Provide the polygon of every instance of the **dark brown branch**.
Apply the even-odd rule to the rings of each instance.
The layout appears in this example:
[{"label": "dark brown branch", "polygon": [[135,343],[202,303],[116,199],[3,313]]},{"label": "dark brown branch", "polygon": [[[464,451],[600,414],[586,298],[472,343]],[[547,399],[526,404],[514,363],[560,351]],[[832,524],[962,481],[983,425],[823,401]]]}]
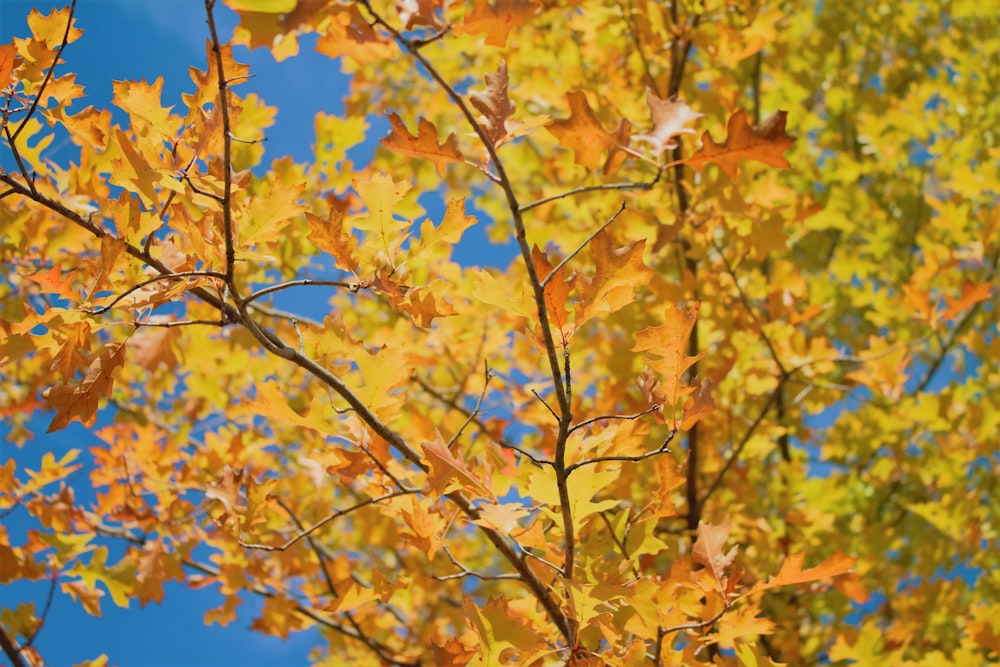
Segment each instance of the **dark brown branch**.
[{"label": "dark brown branch", "polygon": [[357,283],[350,283],[345,281],[327,280],[300,279],[266,287],[254,292],[244,300],[244,304],[249,304],[265,295],[298,286],[330,286],[344,288],[356,293],[363,286]]},{"label": "dark brown branch", "polygon": [[6,632],[3,626],[0,624],[0,647],[7,656],[11,663],[12,667],[27,667],[27,664],[24,660],[18,649]]}]

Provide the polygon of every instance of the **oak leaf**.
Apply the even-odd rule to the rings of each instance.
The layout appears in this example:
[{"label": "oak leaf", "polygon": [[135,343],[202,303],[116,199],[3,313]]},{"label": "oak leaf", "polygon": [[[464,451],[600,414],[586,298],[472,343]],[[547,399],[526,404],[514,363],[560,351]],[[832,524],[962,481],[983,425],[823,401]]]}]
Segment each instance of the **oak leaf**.
[{"label": "oak leaf", "polygon": [[471,104],[483,114],[478,122],[488,141],[496,148],[539,127],[547,124],[551,120],[545,115],[536,116],[526,122],[512,119],[517,106],[510,100],[508,92],[509,81],[506,61],[502,59],[495,73],[485,75],[486,90],[473,92],[470,96]]},{"label": "oak leaf", "polygon": [[696,389],[684,404],[683,419],[679,428],[685,431],[690,430],[699,421],[714,412],[716,405],[711,393],[714,383],[710,378],[696,378],[693,383]]},{"label": "oak leaf", "polygon": [[636,345],[632,350],[638,352],[650,352],[660,359],[646,359],[648,365],[660,374],[662,379],[660,390],[666,402],[675,407],[679,407],[679,400],[693,391],[692,387],[684,387],[682,377],[685,371],[703,357],[706,353],[701,353],[691,356],[687,356],[687,347],[701,304],[696,304],[685,310],[682,306],[666,308],[663,325],[646,329],[636,334]]},{"label": "oak leaf", "polygon": [[19,60],[16,50],[16,45],[12,42],[11,43],[0,45],[0,91],[5,90],[14,80],[13,71]]},{"label": "oak leaf", "polygon": [[574,153],[574,162],[589,169],[597,169],[604,154],[608,155],[602,171],[606,174],[612,174],[626,157],[621,147],[628,145],[631,126],[629,122],[623,119],[614,133],[606,130],[593,112],[583,91],[572,91],[566,94],[571,114],[569,119],[553,121],[545,128],[556,137],[560,145],[572,149]]},{"label": "oak leaf", "polygon": [[704,566],[708,569],[719,584],[725,587],[726,581],[726,571],[732,564],[737,554],[738,546],[734,546],[727,552],[723,551],[731,529],[731,522],[728,515],[721,524],[716,526],[700,521],[697,530],[697,538],[693,546],[692,553],[694,561]]},{"label": "oak leaf", "polygon": [[392,0],[406,31],[419,26],[438,28],[442,25],[438,13],[443,11],[443,0]]},{"label": "oak leaf", "polygon": [[835,576],[849,572],[851,567],[856,563],[857,558],[837,551],[821,563],[813,568],[802,569],[806,553],[791,554],[784,561],[777,575],[755,586],[755,590],[761,591],[782,586],[825,580]]},{"label": "oak leaf", "polygon": [[439,433],[435,433],[435,439],[423,442],[423,457],[429,466],[428,479],[429,488],[434,492],[442,495],[457,489],[466,489],[482,497],[489,498],[495,503],[496,499],[489,487],[474,474],[464,462],[458,459],[446,445]]},{"label": "oak leaf", "polygon": [[707,130],[702,136],[702,147],[684,162],[700,172],[710,162],[715,162],[733,180],[737,178],[739,161],[746,159],[755,160],[774,167],[787,168],[790,164],[783,154],[794,143],[795,138],[788,135],[785,130],[787,112],[778,110],[758,126],[751,129],[743,109],[739,109],[730,116],[727,126],[727,138],[721,143],[716,143]]},{"label": "oak leaf", "polygon": [[43,392],[42,396],[49,406],[56,408],[57,412],[49,426],[47,432],[51,432],[63,429],[76,418],[86,426],[91,426],[95,420],[100,398],[110,396],[114,381],[113,372],[125,363],[125,344],[113,344],[92,361],[82,381],[76,384],[63,384],[51,387]]},{"label": "oak leaf", "polygon": [[536,3],[522,0],[475,0],[473,8],[465,17],[462,23],[453,27],[454,34],[486,34],[485,43],[492,46],[504,47],[511,32],[527,23],[535,14],[540,5]]},{"label": "oak leaf", "polygon": [[388,119],[392,127],[392,132],[380,141],[385,147],[402,154],[417,157],[426,158],[433,161],[440,177],[445,178],[447,163],[452,162],[463,162],[464,158],[458,147],[456,135],[452,132],[443,143],[439,143],[437,130],[433,123],[420,116],[418,123],[418,131],[416,136],[410,134],[398,115],[390,112]]},{"label": "oak leaf", "polygon": [[658,97],[652,89],[647,88],[646,92],[647,102],[653,122],[653,127],[647,132],[633,135],[632,140],[638,142],[646,142],[651,145],[654,155],[660,155],[666,150],[676,148],[677,144],[673,139],[681,134],[695,134],[695,130],[686,126],[704,115],[694,111],[683,101],[676,97],[671,97],[665,100]]},{"label": "oak leaf", "polygon": [[597,315],[613,313],[634,301],[636,288],[647,284],[653,273],[643,261],[645,241],[639,241],[620,248],[613,248],[611,236],[605,230],[594,236],[590,246],[595,268],[593,277],[578,275],[577,282],[581,300],[576,304],[576,327],[580,327],[583,322]]}]

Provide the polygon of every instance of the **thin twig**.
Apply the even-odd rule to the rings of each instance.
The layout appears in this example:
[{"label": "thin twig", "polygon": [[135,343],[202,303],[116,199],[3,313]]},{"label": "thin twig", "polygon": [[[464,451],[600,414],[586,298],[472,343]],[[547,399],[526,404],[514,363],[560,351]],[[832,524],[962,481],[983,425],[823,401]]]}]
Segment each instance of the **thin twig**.
[{"label": "thin twig", "polygon": [[357,293],[360,284],[343,281],[327,280],[299,279],[267,287],[254,292],[244,300],[244,304],[249,304],[265,295],[298,286],[330,286],[344,288]]},{"label": "thin twig", "polygon": [[519,447],[514,445],[503,439],[501,439],[498,444],[502,448],[511,450],[530,460],[533,463],[538,466],[546,465],[554,467],[554,462],[546,459],[539,458]]},{"label": "thin twig", "polygon": [[207,277],[225,280],[225,275],[217,272],[209,271],[188,271],[166,274],[161,274],[136,284],[130,287],[107,304],[94,309],[82,309],[86,314],[93,315],[100,315],[109,311],[118,303],[132,293],[146,286],[163,280],[180,279],[194,277]]},{"label": "thin twig", "polygon": [[638,190],[647,191],[652,189],[658,182],[661,176],[662,170],[668,165],[664,165],[657,173],[653,180],[642,182],[624,182],[580,187],[554,195],[520,206],[519,211],[523,213],[535,208],[551,202],[589,192],[599,191],[620,190]]},{"label": "thin twig", "polygon": [[268,545],[244,542],[241,538],[238,542],[244,548],[266,551],[284,551],[300,540],[307,537],[334,519],[347,515],[362,508],[396,497],[419,493],[419,491],[411,489],[405,489],[374,498],[370,498],[344,510],[337,510],[325,517],[308,529],[301,531],[281,545]]},{"label": "thin twig", "polygon": [[484,360],[484,385],[474,408],[463,423],[447,443],[447,448],[451,449],[471,422],[479,415],[481,407],[491,379],[492,373],[487,362]]},{"label": "thin twig", "polygon": [[446,546],[442,546],[442,550],[453,564],[460,570],[458,573],[447,575],[435,575],[433,578],[439,581],[444,581],[464,578],[470,576],[485,581],[512,580],[521,580],[520,576],[512,573],[495,575],[485,575],[472,571],[467,568],[457,560]]},{"label": "thin twig", "polygon": [[617,217],[624,211],[626,206],[623,200],[619,209],[606,221],[593,232],[575,249],[560,262],[551,271],[541,282],[542,287],[545,287],[548,283],[567,263],[587,246],[600,233],[616,220]]},{"label": "thin twig", "polygon": [[606,462],[618,461],[623,462],[637,462],[662,454],[671,452],[668,446],[675,436],[678,431],[671,431],[669,435],[657,449],[640,455],[630,456],[606,456],[583,460],[566,467],[566,472],[567,476],[575,470],[581,467]]},{"label": "thin twig", "polygon": [[570,427],[570,433],[594,423],[605,420],[634,420],[658,410],[662,407],[658,404],[653,404],[648,408],[639,413],[628,415],[604,415],[587,419]]},{"label": "thin twig", "polygon": [[556,420],[560,422],[560,417],[548,404],[542,396],[532,387],[531,392],[549,411]]}]

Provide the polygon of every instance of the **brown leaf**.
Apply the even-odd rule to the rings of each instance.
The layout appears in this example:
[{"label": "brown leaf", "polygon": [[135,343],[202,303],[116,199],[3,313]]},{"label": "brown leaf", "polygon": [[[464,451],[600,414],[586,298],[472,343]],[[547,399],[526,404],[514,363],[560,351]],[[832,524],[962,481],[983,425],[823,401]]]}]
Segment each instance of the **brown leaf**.
[{"label": "brown leaf", "polygon": [[627,120],[620,121],[619,128],[613,133],[605,129],[593,112],[583,91],[573,91],[566,94],[571,114],[570,119],[554,121],[545,127],[558,139],[560,145],[574,150],[574,162],[589,169],[597,169],[604,154],[609,154],[602,170],[607,174],[613,173],[626,157],[620,148],[628,144],[631,125]]},{"label": "brown leaf", "polygon": [[735,546],[727,552],[723,551],[730,532],[731,524],[728,516],[720,525],[714,526],[700,521],[697,530],[697,538],[693,546],[692,554],[695,561],[708,569],[719,584],[725,588],[726,571],[735,559],[739,546]]},{"label": "brown leaf", "polygon": [[443,143],[438,143],[439,136],[436,128],[433,123],[420,116],[418,123],[418,132],[416,136],[411,135],[398,115],[390,112],[388,119],[392,127],[390,134],[381,140],[382,145],[391,150],[409,156],[429,159],[433,161],[440,177],[445,178],[447,162],[463,162],[464,158],[458,147],[456,135],[452,132]]},{"label": "brown leaf", "polygon": [[51,387],[43,392],[42,396],[49,406],[58,410],[46,432],[50,433],[64,428],[76,418],[86,426],[91,426],[95,420],[100,398],[110,396],[114,381],[113,371],[125,363],[125,344],[115,344],[108,347],[105,352],[93,360],[83,380],[77,384],[64,384]]},{"label": "brown leaf", "polygon": [[683,420],[680,426],[680,430],[690,430],[699,421],[714,412],[716,405],[711,393],[714,383],[710,378],[696,378],[693,383],[696,387],[695,391],[684,404]]},{"label": "brown leaf", "polygon": [[785,130],[787,111],[777,111],[755,128],[750,128],[744,109],[739,109],[730,116],[727,127],[727,137],[723,143],[716,143],[707,130],[702,136],[702,148],[684,161],[699,172],[710,162],[715,162],[731,179],[736,180],[740,160],[749,159],[758,161],[773,167],[786,168],[791,166],[783,154],[794,143],[795,138],[788,135]]},{"label": "brown leaf", "polygon": [[652,89],[647,88],[647,102],[653,122],[652,129],[644,133],[633,135],[632,140],[646,142],[650,144],[655,155],[660,155],[663,151],[676,148],[677,144],[672,140],[676,136],[687,133],[694,134],[696,130],[685,126],[704,115],[694,111],[683,101],[676,97],[672,97],[665,100],[659,98]]},{"label": "brown leaf", "polygon": [[438,29],[442,26],[438,15],[439,11],[443,12],[443,5],[442,0],[392,0],[406,31],[419,26],[424,26]]},{"label": "brown leaf", "polygon": [[470,103],[483,114],[480,124],[488,140],[498,147],[506,133],[506,122],[514,114],[516,107],[514,103],[510,101],[508,94],[509,81],[506,61],[502,59],[495,73],[485,75],[486,87],[484,91],[473,92],[470,96]]}]

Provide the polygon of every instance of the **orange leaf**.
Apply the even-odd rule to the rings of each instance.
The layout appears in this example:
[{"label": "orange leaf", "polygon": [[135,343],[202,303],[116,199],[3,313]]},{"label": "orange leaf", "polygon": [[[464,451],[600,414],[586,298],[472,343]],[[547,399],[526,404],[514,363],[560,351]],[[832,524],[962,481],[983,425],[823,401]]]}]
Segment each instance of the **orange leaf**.
[{"label": "orange leaf", "polygon": [[699,421],[714,412],[716,405],[711,393],[714,382],[709,378],[703,378],[693,381],[696,387],[695,391],[684,404],[683,420],[680,426],[680,430],[690,430]]},{"label": "orange leaf", "polygon": [[608,174],[613,173],[626,156],[621,151],[621,147],[628,144],[628,138],[631,127],[627,120],[622,120],[617,131],[613,133],[606,130],[594,114],[583,91],[573,91],[566,94],[572,116],[567,120],[556,120],[545,127],[555,136],[561,145],[574,150],[574,162],[589,169],[594,169],[598,167],[605,152],[609,153],[603,171]]},{"label": "orange leaf", "polygon": [[847,573],[857,560],[857,558],[837,551],[820,564],[813,568],[803,570],[802,565],[805,558],[805,553],[792,554],[785,559],[777,576],[771,578],[765,583],[758,583],[754,590],[761,591],[777,587],[827,579],[842,574]]},{"label": "orange leaf", "polygon": [[431,490],[440,494],[444,494],[459,488],[467,489],[496,502],[496,498],[487,486],[477,478],[473,472],[449,450],[439,433],[435,433],[435,440],[423,442],[423,457],[429,464],[428,483]]},{"label": "orange leaf", "polygon": [[465,17],[462,23],[453,27],[454,34],[486,34],[485,42],[489,45],[501,47],[505,46],[510,33],[528,22],[535,14],[540,5],[522,0],[497,0],[492,3],[487,0],[475,0],[473,8]]},{"label": "orange leaf", "polygon": [[702,171],[707,163],[714,162],[732,179],[736,179],[739,161],[745,159],[755,160],[774,167],[785,168],[791,166],[783,154],[796,140],[785,132],[787,111],[777,111],[755,128],[750,128],[744,109],[739,109],[730,116],[727,127],[727,139],[718,145],[707,131],[702,136],[702,148],[684,161],[698,171]]},{"label": "orange leaf", "polygon": [[977,284],[965,280],[962,285],[962,293],[960,297],[953,299],[945,295],[944,298],[948,305],[947,310],[943,313],[943,318],[948,321],[955,320],[962,313],[975,304],[990,298],[993,291],[994,286],[992,282],[988,282]]},{"label": "orange leaf", "polygon": [[45,271],[41,270],[26,276],[25,277],[39,285],[43,288],[42,293],[49,294],[56,294],[62,298],[69,300],[75,300],[79,298],[80,294],[71,288],[73,282],[76,276],[76,270],[69,271],[64,278],[62,275],[62,268],[58,265],[53,265],[49,270]]},{"label": "orange leaf", "polygon": [[328,32],[318,39],[315,46],[316,51],[334,58],[347,55],[361,65],[376,62],[382,58],[392,58],[393,44],[373,28],[361,13],[357,6],[353,4],[346,8],[333,3],[328,3],[335,13],[332,19],[326,23]]},{"label": "orange leaf", "polygon": [[16,53],[16,45],[12,42],[8,44],[0,45],[0,91],[5,90],[14,80],[13,71],[19,59]]},{"label": "orange leaf", "polygon": [[676,408],[680,398],[690,393],[692,389],[683,387],[682,376],[686,370],[704,356],[705,352],[694,356],[687,356],[687,345],[701,304],[697,304],[686,310],[682,306],[666,308],[664,319],[664,324],[659,327],[648,328],[636,334],[637,343],[632,351],[640,352],[647,351],[662,358],[657,360],[647,359],[647,363],[663,377],[661,389],[667,402]]},{"label": "orange leaf", "polygon": [[685,126],[704,115],[694,111],[683,101],[676,97],[672,97],[665,100],[659,98],[652,89],[647,88],[647,102],[653,122],[653,128],[647,132],[635,135],[631,138],[635,141],[643,141],[651,144],[654,155],[659,155],[664,151],[678,147],[673,138],[681,134],[694,134],[695,130]]},{"label": "orange leaf", "polygon": [[344,231],[344,220],[347,209],[347,202],[332,198],[330,212],[326,220],[307,211],[306,216],[310,231],[307,238],[319,248],[333,256],[339,268],[348,271],[357,276],[359,271],[358,244],[358,239],[348,231]]},{"label": "orange leaf", "polygon": [[639,241],[620,248],[613,248],[610,234],[603,230],[593,238],[590,247],[596,269],[593,277],[578,276],[583,285],[581,289],[581,300],[576,306],[576,328],[595,315],[616,312],[635,300],[635,288],[647,284],[653,273],[643,262],[645,241]]},{"label": "orange leaf", "polygon": [[739,546],[735,546],[726,553],[722,551],[729,536],[731,525],[728,515],[725,520],[718,527],[700,521],[697,530],[697,538],[693,546],[692,554],[695,561],[705,566],[719,583],[724,585],[726,578],[725,572],[735,559]]},{"label": "orange leaf", "polygon": [[410,156],[430,159],[434,162],[439,176],[443,178],[446,173],[446,165],[450,162],[461,162],[465,159],[458,148],[456,135],[452,132],[442,145],[438,143],[438,133],[436,127],[427,119],[420,117],[418,123],[418,133],[415,137],[409,133],[399,116],[394,113],[389,113],[388,119],[393,129],[381,142],[386,148]]},{"label": "orange leaf", "polygon": [[110,396],[114,381],[113,371],[125,363],[125,344],[115,344],[108,347],[105,352],[93,360],[83,380],[77,384],[64,384],[51,387],[43,392],[42,396],[50,407],[56,408],[57,412],[46,432],[51,432],[63,429],[74,419],[78,419],[86,426],[91,426],[95,420],[100,397]]}]

